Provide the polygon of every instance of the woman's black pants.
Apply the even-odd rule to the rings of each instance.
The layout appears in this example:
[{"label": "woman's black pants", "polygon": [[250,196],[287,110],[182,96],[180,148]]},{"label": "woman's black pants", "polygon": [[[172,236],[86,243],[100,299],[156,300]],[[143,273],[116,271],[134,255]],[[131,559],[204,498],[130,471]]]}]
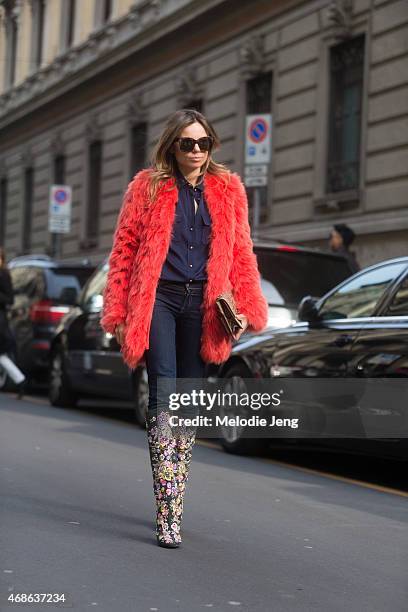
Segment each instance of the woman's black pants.
[{"label": "woman's black pants", "polygon": [[[159,281],[152,316],[149,338],[149,348],[145,353],[145,358],[148,377],[149,391],[148,413],[169,411],[169,393],[179,393],[188,391],[188,383],[185,379],[202,379],[205,371],[205,364],[200,355],[203,313],[202,309],[204,282],[182,283],[171,281]],[[192,416],[199,414],[198,407],[183,406],[172,413],[177,415]]]}]

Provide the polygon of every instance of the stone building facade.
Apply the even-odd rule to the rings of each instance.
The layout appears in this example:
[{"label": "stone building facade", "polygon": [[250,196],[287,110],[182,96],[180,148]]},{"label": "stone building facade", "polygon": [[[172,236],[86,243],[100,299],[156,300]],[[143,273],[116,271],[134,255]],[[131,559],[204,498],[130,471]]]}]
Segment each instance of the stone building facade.
[{"label": "stone building facade", "polygon": [[408,0],[90,0],[0,0],[0,243],[4,244],[9,255],[52,252],[57,239],[48,232],[49,184],[70,184],[73,194],[71,231],[61,237],[60,252],[64,258],[86,256],[97,262],[108,253],[123,191],[136,171],[148,164],[148,156],[168,115],[178,107],[193,106],[202,110],[214,124],[224,144],[215,157],[243,175],[245,117],[247,113],[273,113],[272,158],[268,168],[268,187],[263,189],[260,223],[254,235],[269,240],[278,239],[325,248],[332,223],[347,222],[359,235],[354,247],[362,265],[408,253]]}]

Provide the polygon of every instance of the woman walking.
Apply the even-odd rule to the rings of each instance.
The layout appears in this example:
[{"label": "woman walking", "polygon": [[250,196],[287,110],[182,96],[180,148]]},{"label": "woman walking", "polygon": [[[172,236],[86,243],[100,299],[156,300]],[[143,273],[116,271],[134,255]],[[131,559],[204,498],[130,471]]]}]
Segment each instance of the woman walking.
[{"label": "woman walking", "polygon": [[12,305],[14,300],[14,296],[11,277],[6,261],[6,255],[4,247],[0,247],[0,365],[17,386],[17,397],[21,400],[25,387],[26,377],[13,362],[10,358],[7,353],[14,348],[14,341],[8,324],[7,311],[8,306]]},{"label": "woman walking", "polygon": [[266,326],[268,305],[260,287],[260,278],[253,249],[248,220],[248,204],[244,187],[239,177],[213,159],[212,154],[220,143],[214,128],[202,114],[194,110],[182,109],[170,116],[153,153],[151,167],[138,173],[128,186],[117,222],[110,259],[101,324],[105,331],[116,335],[124,360],[134,370],[144,355],[148,377],[149,397],[146,424],[156,503],[156,535],[159,546],[174,548],[180,546],[184,496],[195,438],[195,428],[173,427],[170,423],[169,394],[176,389],[176,379],[203,379],[206,363],[222,363],[230,356],[232,341],[218,318],[215,300],[222,292],[231,291],[243,328],[234,336],[236,340],[248,328],[258,332]]}]

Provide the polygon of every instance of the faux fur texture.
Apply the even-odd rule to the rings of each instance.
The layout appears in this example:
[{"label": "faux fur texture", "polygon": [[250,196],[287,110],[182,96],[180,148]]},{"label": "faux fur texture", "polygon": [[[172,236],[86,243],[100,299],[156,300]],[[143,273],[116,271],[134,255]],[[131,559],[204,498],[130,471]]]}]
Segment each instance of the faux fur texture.
[{"label": "faux fur texture", "polygon": [[[121,351],[125,362],[131,369],[135,369],[149,345],[149,333],[158,280],[169,248],[178,197],[178,190],[171,178],[161,187],[154,202],[149,207],[147,199],[150,169],[139,172],[129,184],[125,194],[115,230],[112,249],[109,259],[109,270],[104,293],[104,302],[101,325],[106,332],[114,333],[115,325],[125,322],[125,336]],[[232,289],[239,313],[247,315],[250,328],[258,332],[266,327],[268,315],[268,304],[261,290],[259,273],[253,247],[248,219],[248,204],[245,189],[238,175],[232,172],[226,181],[217,176],[207,174],[204,180],[204,192],[212,223],[207,268],[208,280],[205,286],[203,301],[203,322],[200,354],[205,362],[218,364],[227,360],[231,352],[232,342],[227,336],[218,318],[215,303],[216,297],[224,291]]]}]

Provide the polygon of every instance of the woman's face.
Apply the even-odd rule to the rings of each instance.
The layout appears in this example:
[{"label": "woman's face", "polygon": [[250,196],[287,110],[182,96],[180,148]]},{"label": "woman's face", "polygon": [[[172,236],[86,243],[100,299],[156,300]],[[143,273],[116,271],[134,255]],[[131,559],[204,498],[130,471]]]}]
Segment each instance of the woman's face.
[{"label": "woman's face", "polygon": [[[184,152],[180,150],[179,143],[175,141],[173,150],[176,160],[181,172],[184,174],[190,173],[200,168],[207,161],[209,153],[208,151],[201,151],[197,143],[195,143],[194,149],[190,152]],[[180,138],[192,138],[196,140],[208,136],[204,128],[199,122],[196,122],[183,129],[181,133],[177,136]]]}]

